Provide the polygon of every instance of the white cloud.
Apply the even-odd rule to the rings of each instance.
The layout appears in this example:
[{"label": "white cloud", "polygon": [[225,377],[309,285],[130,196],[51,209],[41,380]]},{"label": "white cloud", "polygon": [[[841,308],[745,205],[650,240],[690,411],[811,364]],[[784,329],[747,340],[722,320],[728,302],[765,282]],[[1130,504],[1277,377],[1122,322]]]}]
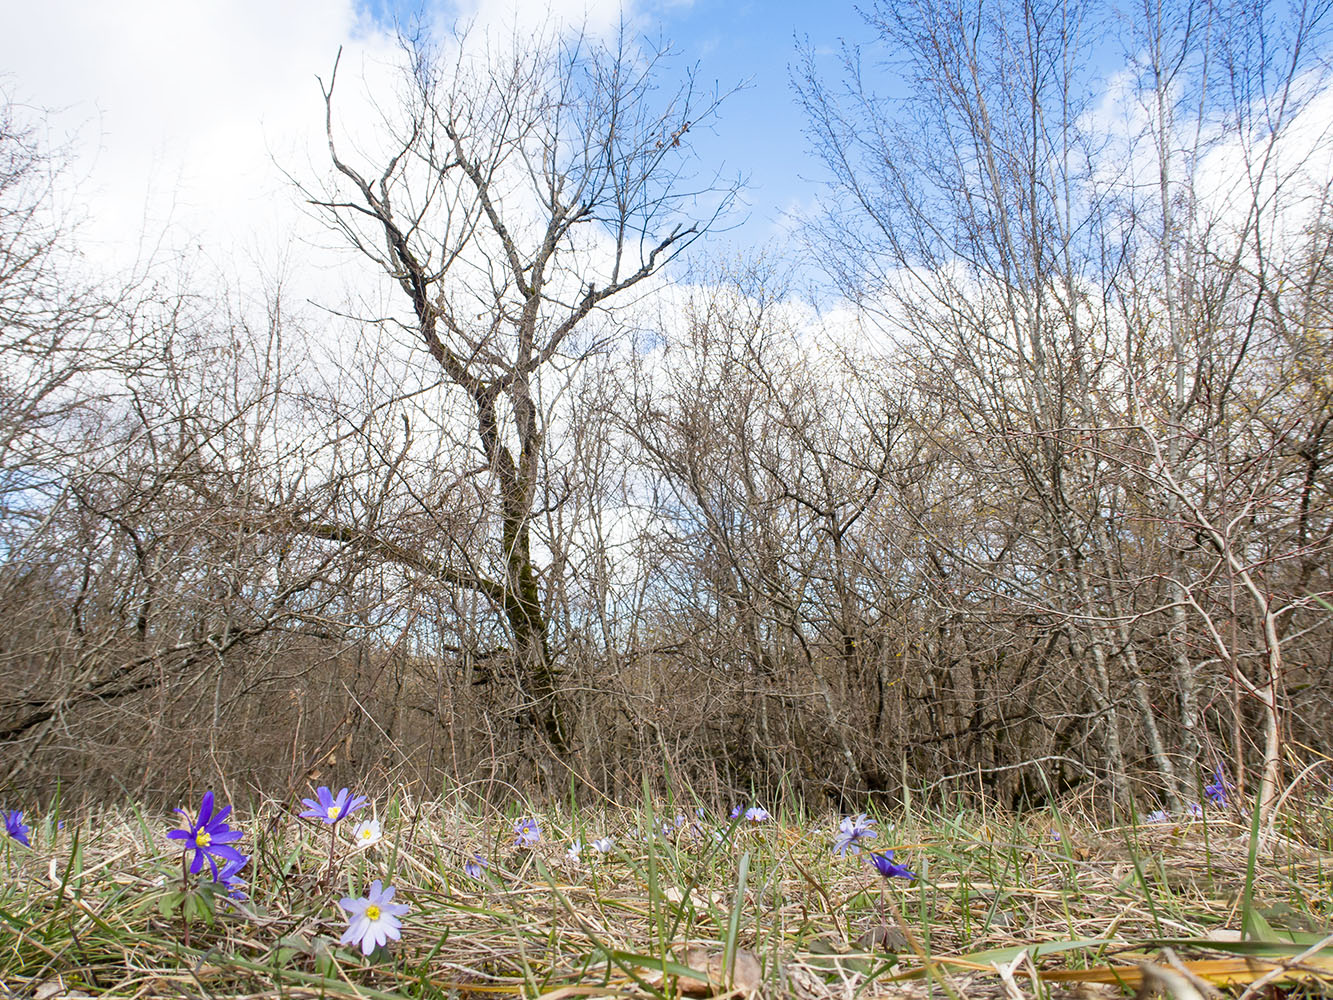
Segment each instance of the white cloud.
[{"label": "white cloud", "polygon": [[389,41],[348,2],[222,2],[181,4],[158,0],[131,0],[109,4],[57,0],[42,4],[3,3],[7,30],[0,42],[0,64],[11,68],[10,90],[18,100],[53,111],[48,123],[54,138],[72,137],[77,156],[74,170],[89,217],[83,236],[117,261],[145,235],[152,240],[167,225],[175,231],[167,240],[231,247],[271,237],[275,223],[286,222],[283,200],[295,202],[269,155],[292,151],[293,141],[318,126],[319,94],[314,75],[327,72],[340,43],[372,51]]},{"label": "white cloud", "polygon": [[[80,241],[96,263],[126,269],[143,253],[202,250],[224,275],[255,265],[269,273],[282,266],[287,284],[299,290],[306,278],[330,292],[329,260],[311,246],[335,243],[311,216],[282,170],[312,182],[328,172],[319,77],[326,81],[341,46],[339,127],[349,133],[373,134],[373,118],[361,79],[372,78],[380,89],[400,57],[392,25],[374,21],[354,0],[194,0],[186,4],[167,0],[50,0],[41,4],[0,0],[0,65],[8,69],[0,84],[13,100],[46,111],[50,143],[70,146],[74,161],[65,179],[85,217]],[[584,23],[593,33],[613,30],[621,14],[622,0],[469,0],[433,8],[437,28],[472,20],[478,25],[528,25]]]}]

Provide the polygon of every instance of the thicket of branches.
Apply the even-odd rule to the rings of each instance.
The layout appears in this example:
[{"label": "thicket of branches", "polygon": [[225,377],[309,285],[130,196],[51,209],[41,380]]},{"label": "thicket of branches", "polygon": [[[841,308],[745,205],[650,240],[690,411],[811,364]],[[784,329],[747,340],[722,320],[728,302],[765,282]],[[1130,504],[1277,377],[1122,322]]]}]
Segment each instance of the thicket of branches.
[{"label": "thicket of branches", "polygon": [[[1333,250],[1324,65],[1327,8],[1151,4],[1117,13],[1073,3],[938,4],[920,0],[872,8],[877,47],[849,50],[836,80],[798,64],[795,83],[830,178],[823,213],[804,230],[843,306],[822,322],[762,265],[675,285],[665,269],[727,212],[734,191],[692,160],[692,131],[708,123],[719,102],[635,47],[550,37],[503,50],[409,44],[402,86],[380,102],[381,133],[352,143],[342,131],[337,70],[324,83],[330,163],[300,194],[361,257],[387,308],[339,307],[344,366],[312,365],[305,331],[273,293],[263,315],[143,279],[115,290],[78,282],[77,239],[52,217],[47,157],[8,108],[0,132],[0,765],[8,786],[173,798],[189,783],[247,782],[273,793],[323,775],[609,793],[676,776],[722,793],[784,789],[851,801],[908,787],[982,791],[1012,804],[1080,790],[1104,804],[1186,805],[1217,766],[1272,808],[1294,769],[1330,751],[1333,596]],[[1079,57],[1113,29],[1126,40],[1126,67],[1094,89]]]}]

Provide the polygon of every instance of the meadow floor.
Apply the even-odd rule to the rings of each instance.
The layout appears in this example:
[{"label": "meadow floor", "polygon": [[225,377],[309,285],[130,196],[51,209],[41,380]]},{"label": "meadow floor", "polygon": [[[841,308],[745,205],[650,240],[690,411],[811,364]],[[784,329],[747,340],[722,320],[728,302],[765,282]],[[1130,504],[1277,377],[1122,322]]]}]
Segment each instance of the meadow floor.
[{"label": "meadow floor", "polygon": [[[887,851],[917,878],[885,878],[860,854],[833,852],[841,816],[779,812],[759,822],[701,811],[694,802],[596,810],[500,811],[399,797],[378,799],[332,826],[298,817],[301,805],[267,802],[228,817],[242,832],[244,899],[230,900],[211,882],[209,866],[183,884],[181,843],[165,833],[193,819],[127,808],[80,816],[27,815],[31,848],[5,837],[0,854],[0,997],[357,997],[538,998],[720,996],[850,1000],[879,997],[1111,997],[1155,988],[1183,1000],[1223,994],[1322,995],[1333,972],[1332,825],[1324,805],[1287,809],[1272,832],[1255,839],[1249,816],[1219,808],[1198,819],[1101,827],[1060,812],[1016,817],[971,811],[885,814],[858,847]],[[364,897],[376,878],[410,908],[401,920],[401,938],[370,954],[338,943],[350,923],[339,899]],[[516,847],[516,829],[528,817],[536,820],[541,840]],[[373,816],[381,833],[353,841],[354,825]]]}]

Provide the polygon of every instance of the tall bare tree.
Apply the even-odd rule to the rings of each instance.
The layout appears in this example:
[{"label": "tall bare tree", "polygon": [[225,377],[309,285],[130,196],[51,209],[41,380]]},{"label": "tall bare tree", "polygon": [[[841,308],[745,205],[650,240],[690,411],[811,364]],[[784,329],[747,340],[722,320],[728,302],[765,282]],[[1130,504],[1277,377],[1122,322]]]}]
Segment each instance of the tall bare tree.
[{"label": "tall bare tree", "polygon": [[[412,568],[482,596],[507,633],[518,688],[549,747],[562,756],[574,745],[570,714],[561,703],[561,665],[550,644],[547,597],[558,584],[542,557],[554,546],[538,537],[539,514],[562,500],[541,458],[548,436],[564,433],[548,421],[541,390],[599,346],[605,310],[684,251],[730,203],[730,188],[690,177],[691,131],[707,126],[720,98],[699,91],[692,78],[663,95],[664,55],[634,46],[624,30],[608,44],[549,30],[500,44],[463,34],[438,46],[420,38],[404,45],[407,71],[395,95],[372,95],[382,112],[381,157],[350,153],[335,116],[336,66],[324,93],[330,158],[335,174],[327,190],[311,197],[344,236],[395,284],[411,319],[401,319],[434,366],[455,410],[450,419],[470,422],[479,508],[475,544],[452,546],[433,562],[407,559]],[[357,525],[311,525],[334,540],[364,541]]]}]

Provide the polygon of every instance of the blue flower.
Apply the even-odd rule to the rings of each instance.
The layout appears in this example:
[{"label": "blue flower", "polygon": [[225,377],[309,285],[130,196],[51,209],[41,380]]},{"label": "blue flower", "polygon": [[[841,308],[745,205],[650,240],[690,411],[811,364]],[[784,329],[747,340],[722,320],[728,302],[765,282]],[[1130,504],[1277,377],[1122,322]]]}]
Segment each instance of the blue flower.
[{"label": "blue flower", "polygon": [[244,880],[239,877],[238,872],[248,864],[249,858],[243,856],[237,861],[230,861],[221,868],[215,880],[217,884],[226,888],[230,897],[236,900],[242,900],[246,899]]},{"label": "blue flower", "polygon": [[541,840],[541,832],[536,820],[530,818],[516,822],[514,826],[514,832],[516,836],[516,846],[523,847],[533,847]]},{"label": "blue flower", "polygon": [[1229,803],[1228,793],[1232,786],[1226,780],[1220,763],[1215,770],[1212,783],[1205,785],[1203,791],[1210,804],[1217,807],[1226,807]]},{"label": "blue flower", "polygon": [[316,791],[318,801],[306,797],[302,801],[307,809],[299,815],[303,818],[316,819],[328,825],[335,824],[351,813],[365,806],[367,802],[366,796],[352,796],[348,788],[344,787],[335,796],[327,786],[319,786]]},{"label": "blue flower", "polygon": [[743,805],[737,805],[730,811],[729,818],[732,820],[736,820],[742,813],[744,809]]},{"label": "blue flower", "polygon": [[872,839],[878,836],[877,832],[869,828],[876,826],[876,821],[868,819],[865,813],[852,817],[845,817],[841,822],[838,835],[833,846],[833,851],[843,857],[849,849],[854,854],[860,853],[859,841],[865,839]]},{"label": "blue flower", "polygon": [[464,874],[473,879],[481,879],[483,871],[489,867],[487,860],[479,854],[474,854],[473,859],[465,862],[462,867]]},{"label": "blue flower", "polygon": [[344,897],[338,903],[350,916],[349,925],[340,939],[340,944],[361,948],[363,954],[368,956],[378,947],[386,944],[388,939],[400,939],[401,922],[398,918],[409,911],[408,906],[391,902],[396,890],[392,887],[382,887],[381,880],[374,880],[366,897]]},{"label": "blue flower", "polygon": [[[183,851],[195,851],[189,870],[190,874],[198,874],[206,858],[215,882],[219,879],[218,861],[240,863],[245,857],[235,848],[230,846],[242,837],[242,831],[230,827],[225,821],[231,811],[231,806],[225,806],[213,814],[214,795],[210,790],[204,794],[196,820],[182,829],[171,830],[167,834],[168,838],[184,841]],[[176,810],[189,818],[184,809]]]},{"label": "blue flower", "polygon": [[18,810],[11,810],[3,814],[7,833],[9,837],[27,846],[31,847],[28,835],[31,827],[22,823],[23,812]]},{"label": "blue flower", "polygon": [[882,853],[868,852],[868,859],[885,879],[895,877],[915,880],[918,876],[903,866],[893,862],[894,850],[889,850]]},{"label": "blue flower", "polygon": [[755,806],[748,808],[745,812],[745,820],[752,823],[758,823],[770,820],[771,816],[768,811],[761,807]]}]

